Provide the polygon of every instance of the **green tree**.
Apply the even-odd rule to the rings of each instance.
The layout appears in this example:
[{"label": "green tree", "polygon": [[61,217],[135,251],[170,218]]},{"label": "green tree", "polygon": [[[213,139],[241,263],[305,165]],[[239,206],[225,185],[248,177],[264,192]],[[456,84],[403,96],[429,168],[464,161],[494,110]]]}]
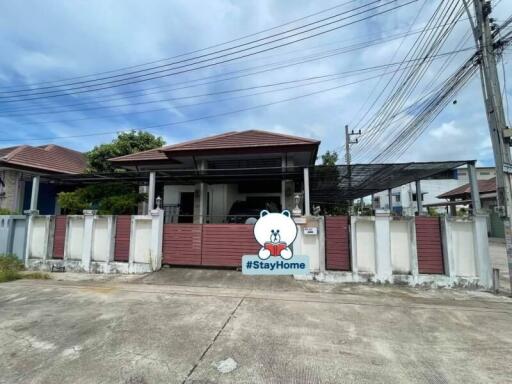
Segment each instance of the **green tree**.
[{"label": "green tree", "polygon": [[86,153],[88,163],[88,167],[87,171],[91,173],[96,173],[113,172],[115,169],[108,159],[131,154],[156,148],[163,146],[165,143],[164,138],[155,136],[150,133],[141,131],[132,131],[119,133],[117,138],[110,143],[95,146],[92,150]]},{"label": "green tree", "polygon": [[[137,185],[120,182],[88,185],[71,192],[60,192],[58,198],[59,204],[64,211],[69,214],[81,214],[84,209],[95,209],[101,214],[132,214],[136,213],[138,203],[145,199],[145,195],[139,193]],[[86,153],[88,164],[87,173],[101,173],[117,171],[107,159],[165,146],[165,142],[161,137],[157,137],[149,133],[132,131],[131,132],[121,133],[111,143],[103,144],[95,147],[90,151]]]},{"label": "green tree", "polygon": [[334,166],[337,164],[338,160],[338,153],[335,151],[327,151],[321,156],[322,160],[322,165],[327,166]]}]

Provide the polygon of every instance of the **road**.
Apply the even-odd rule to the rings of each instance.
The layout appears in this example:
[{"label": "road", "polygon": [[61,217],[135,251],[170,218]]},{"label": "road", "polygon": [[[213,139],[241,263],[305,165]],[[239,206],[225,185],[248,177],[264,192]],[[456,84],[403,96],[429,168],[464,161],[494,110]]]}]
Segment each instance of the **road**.
[{"label": "road", "polygon": [[509,363],[512,346],[512,299],[476,291],[415,289],[404,287],[320,284],[315,282],[298,282],[286,278],[262,279],[241,277],[238,272],[184,269],[165,269],[158,273],[141,278],[114,277],[100,280],[75,279],[72,274],[53,276],[64,280],[36,281],[24,280],[0,284],[0,383],[331,383],[512,383],[512,367]]}]

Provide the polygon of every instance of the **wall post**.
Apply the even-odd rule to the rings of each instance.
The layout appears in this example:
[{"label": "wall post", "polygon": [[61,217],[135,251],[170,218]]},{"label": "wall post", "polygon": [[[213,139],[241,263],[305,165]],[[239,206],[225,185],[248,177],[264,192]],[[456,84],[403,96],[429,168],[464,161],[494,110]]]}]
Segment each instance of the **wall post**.
[{"label": "wall post", "polygon": [[479,279],[480,285],[486,288],[490,288],[492,285],[492,268],[489,253],[487,230],[487,215],[477,214],[473,218],[473,226],[474,244],[476,263],[476,269]]},{"label": "wall post", "polygon": [[93,239],[94,221],[94,217],[97,211],[91,210],[83,210],[84,220],[84,229],[83,236],[82,255],[81,260],[82,268],[89,273],[92,256]]},{"label": "wall post", "polygon": [[473,210],[473,215],[475,215],[481,211],[481,202],[479,192],[475,163],[476,162],[472,161],[468,163],[468,173],[471,193],[471,197]]},{"label": "wall post", "polygon": [[151,243],[150,247],[151,253],[151,266],[153,271],[161,269],[162,261],[162,253],[163,231],[164,215],[164,211],[160,209],[155,209],[150,212],[152,220],[151,233]]}]

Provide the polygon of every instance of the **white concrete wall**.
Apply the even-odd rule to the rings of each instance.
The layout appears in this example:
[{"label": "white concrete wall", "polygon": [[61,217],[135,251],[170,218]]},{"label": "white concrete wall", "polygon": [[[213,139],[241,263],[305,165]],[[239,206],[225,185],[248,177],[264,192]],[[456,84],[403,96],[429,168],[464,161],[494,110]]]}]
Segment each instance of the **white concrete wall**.
[{"label": "white concrete wall", "polygon": [[81,260],[83,252],[82,251],[84,243],[84,216],[72,215],[74,216],[68,216],[66,236],[65,239],[65,249],[64,258],[72,260]]},{"label": "white concrete wall", "polygon": [[[307,256],[309,260],[309,265],[310,271],[314,273],[322,271],[325,269],[325,241],[324,218],[322,217],[308,216],[310,217],[301,217],[300,219],[296,219],[297,229],[298,229],[297,236],[292,247],[294,255],[300,255]],[[317,228],[317,235],[305,234],[303,229],[307,227]]]},{"label": "white concrete wall", "polygon": [[105,262],[110,260],[112,242],[111,225],[109,217],[101,216],[97,217],[94,217],[93,231],[92,235],[92,239],[91,260],[96,261]]},{"label": "white concrete wall", "polygon": [[46,216],[33,216],[31,219],[31,226],[29,243],[29,258],[44,259],[47,257],[48,253],[49,222],[49,218]]},{"label": "white concrete wall", "polygon": [[130,263],[145,263],[149,264],[151,261],[151,234],[152,222],[150,217],[144,216],[133,216],[132,221],[131,239],[130,248]]},{"label": "white concrete wall", "polygon": [[412,272],[411,258],[412,256],[410,229],[410,225],[409,221],[403,220],[390,220],[390,242],[391,250],[392,272],[398,274],[408,274]]}]

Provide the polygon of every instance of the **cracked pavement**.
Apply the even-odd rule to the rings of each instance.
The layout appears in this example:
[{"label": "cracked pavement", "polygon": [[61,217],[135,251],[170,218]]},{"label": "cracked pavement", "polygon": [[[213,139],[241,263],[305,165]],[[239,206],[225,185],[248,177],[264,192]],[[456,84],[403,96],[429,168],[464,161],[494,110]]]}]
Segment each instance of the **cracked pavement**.
[{"label": "cracked pavement", "polygon": [[[315,282],[298,282],[291,279],[245,279],[239,272],[185,269],[165,269],[155,274],[127,280],[121,277],[75,280],[72,275],[54,274],[54,281],[22,281],[0,284],[0,383],[186,383],[460,383],[512,383],[512,370],[507,357],[512,349],[512,299],[476,291],[415,289],[404,287],[320,284]],[[224,374],[215,365],[230,358],[236,362],[236,368]]]}]

